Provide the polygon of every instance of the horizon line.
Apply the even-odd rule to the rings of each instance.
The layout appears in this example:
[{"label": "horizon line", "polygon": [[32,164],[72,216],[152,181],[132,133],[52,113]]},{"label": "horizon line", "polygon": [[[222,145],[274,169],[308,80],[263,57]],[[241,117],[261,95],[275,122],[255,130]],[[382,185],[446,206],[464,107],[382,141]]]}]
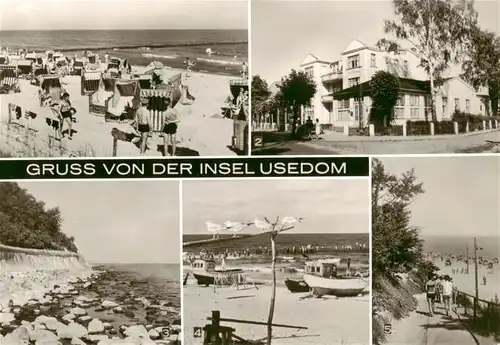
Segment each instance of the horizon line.
[{"label": "horizon line", "polygon": [[[343,232],[337,232],[333,233],[329,232],[317,232],[313,233],[309,232],[288,232],[282,234],[306,234],[310,235],[319,234],[350,234],[348,235],[355,234],[365,234],[369,236],[370,232],[347,232],[349,233]],[[209,233],[208,234],[204,232],[205,233],[187,233],[183,234],[183,236],[188,235],[213,235]],[[232,233],[219,233],[219,235],[232,235]],[[253,235],[253,233],[242,233],[240,234],[247,235]]]}]

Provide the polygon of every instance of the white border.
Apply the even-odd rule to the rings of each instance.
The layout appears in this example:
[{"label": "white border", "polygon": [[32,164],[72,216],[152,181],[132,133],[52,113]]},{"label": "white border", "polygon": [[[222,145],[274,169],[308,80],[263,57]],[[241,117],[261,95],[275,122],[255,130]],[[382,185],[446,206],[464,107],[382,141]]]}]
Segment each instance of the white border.
[{"label": "white border", "polygon": [[179,261],[180,269],[179,267],[180,275],[180,292],[181,314],[181,344],[185,345],[184,338],[184,303],[183,298],[184,288],[183,283],[184,279],[183,278],[184,274],[183,267],[184,267],[183,262],[183,180],[178,180],[179,186],[178,191],[179,193],[178,198],[179,202],[178,206],[179,210],[179,222],[178,220],[179,228],[179,234],[180,232],[179,241]]},{"label": "white border", "polygon": [[247,0],[248,4],[248,21],[247,25],[248,29],[248,48],[247,46],[248,54],[248,80],[249,100],[247,124],[248,127],[247,132],[247,151],[245,155],[246,157],[252,156],[252,107],[251,96],[252,92],[251,88],[252,80],[252,70],[251,55],[252,57],[251,40],[252,35],[251,32],[251,11],[252,5],[251,7],[252,0]]},{"label": "white border", "polygon": [[369,302],[370,306],[369,321],[369,335],[370,333],[369,344],[372,345],[373,343],[373,284],[373,279],[372,256],[373,251],[372,248],[372,233],[373,229],[372,227],[373,223],[372,214],[372,180],[372,156],[368,156],[369,160],[369,261],[370,283],[370,287]]}]

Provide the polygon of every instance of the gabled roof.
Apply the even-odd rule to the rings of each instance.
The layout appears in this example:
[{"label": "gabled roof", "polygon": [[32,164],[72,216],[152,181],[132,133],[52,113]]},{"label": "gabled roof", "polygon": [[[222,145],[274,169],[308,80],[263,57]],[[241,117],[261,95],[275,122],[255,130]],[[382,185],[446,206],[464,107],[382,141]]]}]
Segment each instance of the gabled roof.
[{"label": "gabled roof", "polygon": [[332,62],[328,61],[321,60],[313,54],[311,53],[309,53],[302,61],[301,66],[308,65],[314,63],[320,63],[329,64]]}]

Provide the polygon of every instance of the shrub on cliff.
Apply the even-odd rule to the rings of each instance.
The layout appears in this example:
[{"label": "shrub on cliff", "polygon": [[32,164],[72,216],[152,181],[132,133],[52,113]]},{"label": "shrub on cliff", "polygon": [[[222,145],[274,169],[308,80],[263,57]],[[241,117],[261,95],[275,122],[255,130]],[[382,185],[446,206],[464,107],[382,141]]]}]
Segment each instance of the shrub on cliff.
[{"label": "shrub on cliff", "polygon": [[61,214],[58,208],[46,208],[44,202],[37,200],[24,189],[23,189],[16,183],[0,183],[0,243],[6,245],[26,248],[43,249],[62,250],[66,249],[73,252],[77,252],[73,237],[69,237],[61,231]]}]

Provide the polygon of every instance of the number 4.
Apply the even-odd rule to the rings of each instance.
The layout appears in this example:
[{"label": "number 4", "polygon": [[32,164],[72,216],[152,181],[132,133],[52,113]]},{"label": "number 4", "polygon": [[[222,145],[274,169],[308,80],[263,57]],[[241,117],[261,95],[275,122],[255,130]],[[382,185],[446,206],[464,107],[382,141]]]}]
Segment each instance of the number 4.
[{"label": "number 4", "polygon": [[200,327],[194,327],[193,332],[194,339],[195,338],[201,338],[202,336],[202,328]]}]

